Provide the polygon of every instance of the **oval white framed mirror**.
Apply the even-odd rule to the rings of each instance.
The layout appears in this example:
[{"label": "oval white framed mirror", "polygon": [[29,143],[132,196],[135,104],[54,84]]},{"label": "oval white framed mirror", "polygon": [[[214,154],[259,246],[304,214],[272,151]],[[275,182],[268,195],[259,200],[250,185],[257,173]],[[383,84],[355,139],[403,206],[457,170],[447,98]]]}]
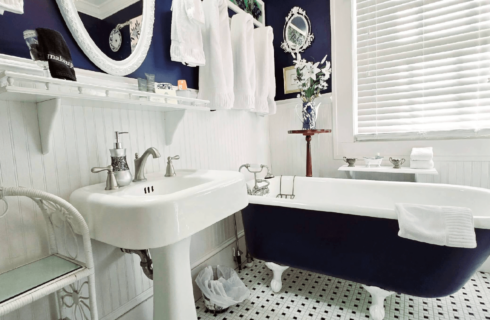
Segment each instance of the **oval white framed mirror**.
[{"label": "oval white framed mirror", "polygon": [[[70,31],[80,47],[85,54],[97,67],[106,72],[113,75],[124,76],[130,74],[140,67],[147,55],[152,40],[155,16],[155,0],[142,0],[141,20],[141,29],[137,43],[131,49],[131,53],[119,60],[109,57],[95,42],[92,35],[88,32],[79,14],[79,10],[76,4],[77,0],[55,0]],[[109,42],[114,42],[113,33],[108,32],[106,39],[106,44],[114,50],[114,45]],[[129,21],[122,21],[116,29],[119,30],[124,27],[129,25]],[[108,14],[106,13],[97,18],[101,19]],[[97,17],[98,13],[94,13],[93,16]],[[80,1],[89,3],[89,1]],[[140,1],[136,0],[133,3]]]},{"label": "oval white framed mirror", "polygon": [[299,7],[294,7],[290,12],[286,18],[286,22],[284,26],[283,33],[283,41],[281,47],[285,52],[294,53],[298,52],[302,52],[311,45],[312,41],[314,40],[314,36],[312,32],[311,23],[305,11]]}]

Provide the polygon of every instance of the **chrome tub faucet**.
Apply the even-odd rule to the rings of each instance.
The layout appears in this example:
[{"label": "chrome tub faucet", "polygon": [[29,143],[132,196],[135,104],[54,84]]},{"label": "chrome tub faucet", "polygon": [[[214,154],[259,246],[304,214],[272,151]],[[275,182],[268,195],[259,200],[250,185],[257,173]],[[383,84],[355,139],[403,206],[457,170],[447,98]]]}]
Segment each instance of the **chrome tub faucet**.
[{"label": "chrome tub faucet", "polygon": [[[249,164],[245,164],[241,166],[240,165],[239,172],[244,168],[246,168],[249,172],[254,174],[254,186],[251,190],[247,183],[247,193],[250,195],[263,196],[269,193],[269,188],[270,182],[265,180],[274,178],[274,176],[266,165],[260,165],[260,170],[255,171],[250,169],[251,165]],[[267,169],[267,173],[265,177],[265,179],[257,179],[257,173],[258,173],[262,172],[265,167]],[[259,187],[258,183],[263,183],[266,184]]]},{"label": "chrome tub faucet", "polygon": [[145,181],[147,180],[144,173],[146,162],[148,157],[151,155],[155,158],[160,158],[161,156],[159,152],[156,148],[152,147],[150,147],[143,153],[141,157],[139,157],[138,153],[135,154],[135,158],[134,162],[135,166],[135,177],[132,182],[136,182]]}]

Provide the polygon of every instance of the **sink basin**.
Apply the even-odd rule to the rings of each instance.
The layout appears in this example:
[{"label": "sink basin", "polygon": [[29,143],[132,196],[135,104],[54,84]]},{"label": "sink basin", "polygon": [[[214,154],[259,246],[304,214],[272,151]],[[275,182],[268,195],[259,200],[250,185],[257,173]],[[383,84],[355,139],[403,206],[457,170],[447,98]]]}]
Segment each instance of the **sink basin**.
[{"label": "sink basin", "polygon": [[118,247],[128,249],[146,249],[163,247],[188,237],[240,210],[248,205],[245,182],[242,173],[227,171],[197,170],[180,170],[175,177],[164,177],[164,173],[147,174],[147,181],[134,183],[129,186],[117,190],[109,191],[104,190],[105,183],[84,187],[73,192],[69,201],[78,209],[87,222],[93,239]]},{"label": "sink basin", "polygon": [[87,222],[93,239],[121,248],[138,250],[149,249],[153,260],[154,300],[154,319],[177,320],[198,320],[194,302],[189,253],[191,236],[195,233],[235,213],[248,205],[248,198],[244,176],[238,172],[203,170],[180,170],[175,177],[164,177],[164,173],[148,174],[147,181],[134,183],[121,189],[110,191],[105,191],[105,183],[84,187],[73,192],[69,200],[79,211]]}]

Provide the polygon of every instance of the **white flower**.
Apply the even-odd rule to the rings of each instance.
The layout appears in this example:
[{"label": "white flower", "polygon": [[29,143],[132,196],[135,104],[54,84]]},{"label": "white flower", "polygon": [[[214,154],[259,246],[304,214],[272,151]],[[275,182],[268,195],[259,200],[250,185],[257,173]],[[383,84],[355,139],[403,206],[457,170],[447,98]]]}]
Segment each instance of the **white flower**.
[{"label": "white flower", "polygon": [[330,66],[330,62],[327,62],[325,66],[322,70],[322,72],[326,75],[324,76],[328,79],[330,77],[331,71]]},{"label": "white flower", "polygon": [[328,55],[327,55],[322,59],[321,64],[323,64],[325,62]]},{"label": "white flower", "polygon": [[316,79],[317,73],[318,73],[322,70],[318,68],[319,62],[318,62],[314,64],[309,63],[311,64],[306,68],[310,70],[306,71],[308,72],[308,74],[307,78],[312,78],[315,82],[317,78]]}]

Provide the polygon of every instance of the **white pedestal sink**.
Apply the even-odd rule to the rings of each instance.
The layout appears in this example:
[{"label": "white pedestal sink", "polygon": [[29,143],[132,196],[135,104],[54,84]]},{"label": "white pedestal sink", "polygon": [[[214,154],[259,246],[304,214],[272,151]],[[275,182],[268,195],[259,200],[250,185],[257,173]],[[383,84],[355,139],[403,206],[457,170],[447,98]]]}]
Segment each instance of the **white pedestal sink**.
[{"label": "white pedestal sink", "polygon": [[189,253],[190,237],[195,233],[246,207],[248,203],[245,180],[239,172],[203,170],[180,170],[175,177],[166,178],[163,173],[147,174],[147,181],[134,183],[127,187],[112,191],[104,191],[105,183],[81,188],[72,193],[70,201],[86,219],[93,239],[121,248],[139,250],[150,249],[153,262],[154,278],[154,320],[193,320],[197,319],[194,303]]}]

